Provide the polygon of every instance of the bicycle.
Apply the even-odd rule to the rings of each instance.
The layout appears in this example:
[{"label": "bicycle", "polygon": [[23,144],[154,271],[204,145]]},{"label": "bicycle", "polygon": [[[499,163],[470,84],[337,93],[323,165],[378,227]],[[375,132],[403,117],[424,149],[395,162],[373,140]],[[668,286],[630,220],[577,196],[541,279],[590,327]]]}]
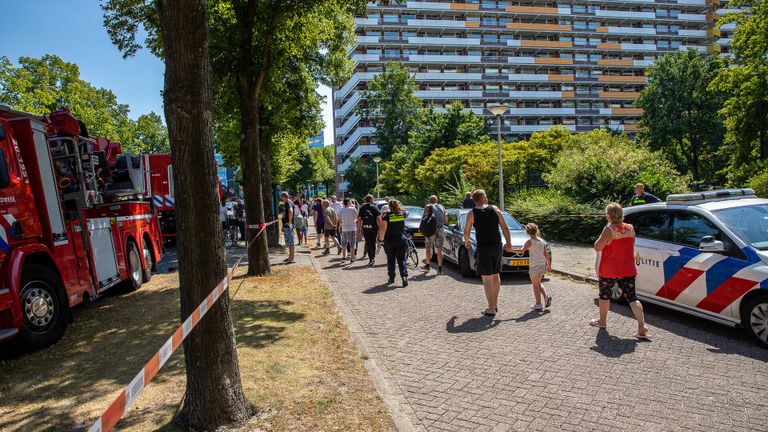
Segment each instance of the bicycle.
[{"label": "bicycle", "polygon": [[406,233],[405,237],[406,245],[406,261],[410,260],[413,264],[415,269],[419,267],[419,261],[418,252],[416,248],[415,244],[411,235]]},{"label": "bicycle", "polygon": [[229,219],[227,223],[227,228],[224,234],[224,242],[227,249],[237,246],[239,239],[239,228],[236,220]]}]

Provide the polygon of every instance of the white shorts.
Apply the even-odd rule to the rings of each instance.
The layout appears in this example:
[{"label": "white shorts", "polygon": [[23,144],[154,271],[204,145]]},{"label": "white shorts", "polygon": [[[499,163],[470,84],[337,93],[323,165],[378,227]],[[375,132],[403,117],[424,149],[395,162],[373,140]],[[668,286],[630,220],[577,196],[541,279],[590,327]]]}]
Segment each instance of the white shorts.
[{"label": "white shorts", "polygon": [[356,239],[357,231],[342,231],[341,236],[341,245],[349,248],[350,249],[356,249],[357,243],[357,237]]},{"label": "white shorts", "polygon": [[542,276],[546,274],[546,263],[532,263],[529,268],[529,275],[534,276]]}]

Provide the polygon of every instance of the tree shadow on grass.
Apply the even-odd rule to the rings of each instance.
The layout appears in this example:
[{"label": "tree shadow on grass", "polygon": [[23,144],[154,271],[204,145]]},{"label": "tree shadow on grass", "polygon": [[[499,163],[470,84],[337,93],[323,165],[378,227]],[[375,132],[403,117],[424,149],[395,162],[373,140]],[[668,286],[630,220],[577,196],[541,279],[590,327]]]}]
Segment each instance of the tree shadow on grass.
[{"label": "tree shadow on grass", "polygon": [[501,321],[493,319],[495,317],[482,316],[474,318],[471,318],[458,325],[456,323],[458,316],[453,316],[446,324],[446,331],[449,333],[475,333],[491,329],[499,325]]},{"label": "tree shadow on grass", "polygon": [[[106,296],[97,302],[73,309],[74,320],[61,340],[50,348],[27,354],[7,351],[0,361],[0,431],[55,431],[86,430],[96,418],[74,418],[75,407],[94,403],[106,410],[117,391],[126,386],[171,335],[180,323],[178,285],[169,282],[167,287],[150,290],[141,290],[125,295]],[[230,303],[232,318],[238,343],[245,346],[261,348],[281,339],[281,334],[289,324],[304,318],[304,314],[287,310],[293,303],[285,301],[264,301],[236,300]],[[157,384],[179,379],[185,374],[182,357],[177,351],[154,379]],[[133,421],[130,411],[128,418],[118,425],[122,428],[146,417],[137,415]],[[179,395],[168,395],[173,405],[183,397]]]}]

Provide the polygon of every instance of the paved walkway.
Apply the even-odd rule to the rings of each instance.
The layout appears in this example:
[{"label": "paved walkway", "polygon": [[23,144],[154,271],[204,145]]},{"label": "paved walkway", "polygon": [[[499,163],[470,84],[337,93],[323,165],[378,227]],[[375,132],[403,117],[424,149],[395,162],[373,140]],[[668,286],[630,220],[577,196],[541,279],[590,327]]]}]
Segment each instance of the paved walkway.
[{"label": "paved walkway", "polygon": [[[641,343],[630,337],[636,328],[627,306],[614,306],[609,319],[609,329],[598,331],[586,324],[597,312],[594,286],[555,277],[546,283],[555,300],[551,312],[537,313],[529,310],[533,295],[526,275],[504,277],[497,320],[479,316],[485,304],[480,280],[460,278],[453,265],[446,265],[446,275],[438,276],[411,269],[411,286],[387,285],[383,259],[373,268],[366,267],[363,262],[343,266],[336,255],[323,257],[313,250],[314,261],[333,290],[341,310],[368,360],[370,369],[401,430],[494,431],[520,430],[583,431],[751,430],[764,432],[768,408],[768,351],[755,346],[742,332],[649,305],[645,307],[655,340]],[[566,262],[566,247],[556,247],[556,259]]]},{"label": "paved walkway", "polygon": [[558,243],[552,242],[553,268],[554,271],[565,275],[574,277],[578,279],[591,281],[596,280],[596,272],[595,265],[596,253],[591,245],[576,244],[568,243]]}]

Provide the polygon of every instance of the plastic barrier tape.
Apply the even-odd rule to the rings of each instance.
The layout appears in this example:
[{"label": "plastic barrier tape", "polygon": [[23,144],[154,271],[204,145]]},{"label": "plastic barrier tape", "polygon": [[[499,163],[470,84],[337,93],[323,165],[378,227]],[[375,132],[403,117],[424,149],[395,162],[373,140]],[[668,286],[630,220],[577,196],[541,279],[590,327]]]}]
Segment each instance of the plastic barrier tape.
[{"label": "plastic barrier tape", "polygon": [[[243,255],[241,255],[227,274],[199,305],[192,312],[153,356],[93,425],[89,428],[87,432],[107,432],[112,430],[130,406],[134,402],[182,343],[183,341],[228,288],[230,284],[231,278],[243,259]],[[251,241],[255,240],[268,226],[278,221],[247,226],[252,229],[259,229]]]}]

